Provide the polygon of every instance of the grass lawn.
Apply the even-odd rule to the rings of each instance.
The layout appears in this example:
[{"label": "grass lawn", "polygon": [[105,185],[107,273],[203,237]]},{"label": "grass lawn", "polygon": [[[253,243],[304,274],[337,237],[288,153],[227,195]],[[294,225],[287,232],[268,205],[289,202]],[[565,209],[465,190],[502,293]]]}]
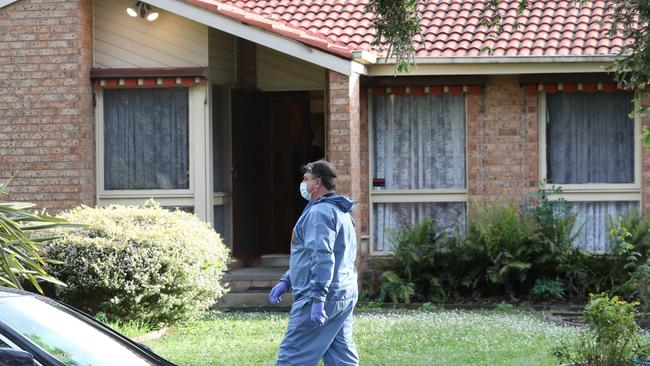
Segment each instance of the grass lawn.
[{"label": "grass lawn", "polygon": [[[355,339],[360,355],[360,365],[449,365],[555,365],[559,364],[549,352],[559,340],[574,338],[580,331],[576,329],[547,323],[538,319],[535,314],[492,312],[444,311],[436,312],[409,311],[405,312],[355,312]],[[287,322],[287,314],[261,313],[213,313],[204,320],[176,328],[164,338],[146,342],[153,350],[179,365],[273,365]]]}]

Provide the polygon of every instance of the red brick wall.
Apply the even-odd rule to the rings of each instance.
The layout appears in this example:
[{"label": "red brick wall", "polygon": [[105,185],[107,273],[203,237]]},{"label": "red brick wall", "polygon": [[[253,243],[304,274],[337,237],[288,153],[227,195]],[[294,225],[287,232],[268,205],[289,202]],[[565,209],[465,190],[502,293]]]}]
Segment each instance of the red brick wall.
[{"label": "red brick wall", "polygon": [[31,201],[53,212],[82,204],[95,205],[95,173],[92,95],[89,73],[92,61],[91,26],[92,17],[90,0],[65,0],[61,1],[33,0],[21,0],[0,10],[0,179],[4,180],[17,172],[8,190],[11,194],[3,199]]},{"label": "red brick wall", "polygon": [[338,169],[337,191],[359,202],[353,212],[353,216],[356,223],[357,239],[357,271],[362,271],[368,266],[368,242],[365,238],[368,234],[369,217],[368,200],[368,146],[367,93],[360,90],[359,75],[354,75],[350,77],[331,71],[327,71],[326,103],[327,107],[326,128],[328,136],[326,150],[326,158]]},{"label": "red brick wall", "polygon": [[526,199],[528,192],[535,191],[539,180],[539,150],[538,105],[537,95],[526,94],[519,84],[518,76],[492,76],[487,78],[487,84],[480,95],[467,95],[468,190],[470,209],[473,202],[484,200],[506,202],[510,200],[519,201]]}]

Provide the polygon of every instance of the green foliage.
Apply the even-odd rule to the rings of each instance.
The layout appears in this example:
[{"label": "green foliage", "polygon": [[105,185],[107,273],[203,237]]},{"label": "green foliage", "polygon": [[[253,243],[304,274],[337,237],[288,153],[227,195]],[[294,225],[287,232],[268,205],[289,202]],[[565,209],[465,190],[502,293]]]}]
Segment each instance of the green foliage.
[{"label": "green foliage", "polygon": [[615,296],[610,298],[604,294],[592,295],[589,303],[586,307],[584,313],[585,319],[589,327],[589,332],[584,335],[574,344],[560,344],[555,351],[556,356],[563,362],[584,363],[595,366],[607,366],[632,365],[632,359],[641,351],[641,331],[635,320],[637,314],[635,307],[639,303],[629,303]]},{"label": "green foliage", "polygon": [[[466,236],[457,230],[437,228],[428,218],[410,227],[397,228],[392,234],[394,257],[381,259],[382,270],[375,271],[373,275],[361,276],[368,289],[383,289],[369,291],[368,296],[399,301],[432,302],[445,302],[449,299],[461,299],[509,295],[514,302],[523,297],[538,300],[564,300],[581,301],[588,298],[589,294],[602,292],[637,300],[646,308],[650,302],[650,281],[648,260],[650,252],[650,218],[641,216],[634,210],[619,218],[609,219],[612,238],[611,253],[582,252],[572,246],[579,230],[574,229],[576,218],[564,200],[552,197],[561,192],[557,187],[547,190],[541,189],[531,195],[531,199],[523,205],[493,203],[489,204],[478,204],[468,218],[468,231]],[[378,274],[386,270],[392,271],[389,275],[382,277]],[[411,287],[415,289],[411,296],[405,295]]]},{"label": "green foliage", "polygon": [[[461,285],[463,275],[467,277],[468,273],[461,273],[463,268],[456,266],[464,257],[460,254],[463,238],[458,229],[454,232],[436,227],[432,220],[426,219],[410,227],[403,226],[397,229],[392,233],[393,251],[395,261],[389,275],[384,274],[381,280],[384,295],[390,289],[397,289],[395,275],[404,283],[413,285],[414,290],[411,300],[422,301],[439,301],[444,300]],[[470,262],[464,262],[467,266]]]},{"label": "green foliage", "polygon": [[638,300],[644,308],[650,307],[650,290],[647,285],[650,280],[650,272],[647,267],[650,260],[650,217],[640,215],[637,210],[633,210],[615,220],[607,219],[610,229],[612,260],[613,264],[610,273],[612,280],[612,292],[629,298]]},{"label": "green foliage", "polygon": [[371,24],[377,31],[376,37],[372,44],[380,48],[384,46],[383,40],[388,40],[388,49],[385,58],[396,57],[395,73],[408,72],[411,70],[411,64],[414,60],[416,50],[413,44],[413,38],[421,32],[420,21],[420,17],[418,11],[418,0],[369,0],[367,9],[375,14]]},{"label": "green foliage", "polygon": [[406,281],[400,278],[395,272],[387,271],[382,276],[382,282],[380,290],[380,299],[384,300],[388,299],[394,303],[410,303],[411,299],[415,293],[415,285],[411,282]]},{"label": "green foliage", "polygon": [[495,306],[495,310],[499,312],[509,312],[513,311],[514,307],[512,304],[504,302],[501,302]]},{"label": "green foliage", "polygon": [[483,205],[477,208],[475,215],[470,221],[468,239],[472,244],[482,247],[491,264],[487,269],[488,278],[492,283],[505,286],[507,292],[513,295],[516,290],[515,286],[524,283],[533,264],[537,237],[537,227],[532,218],[520,215],[518,208],[514,204],[505,205],[494,204],[490,205]]},{"label": "green foliage", "polygon": [[427,303],[423,303],[418,310],[424,312],[435,312],[440,310],[440,308],[434,304],[433,304],[429,302],[425,302]]},{"label": "green foliage", "polygon": [[[27,281],[37,290],[42,293],[43,291],[38,281],[43,280],[57,285],[66,286],[60,280],[48,273],[45,267],[47,263],[54,264],[58,262],[48,257],[43,249],[44,243],[57,238],[43,234],[49,229],[68,225],[66,220],[42,214],[31,213],[27,210],[34,207],[33,203],[0,201],[0,285],[23,289],[22,281]],[[0,183],[0,195],[4,194],[10,180]]]},{"label": "green foliage", "polygon": [[629,283],[633,291],[633,296],[640,301],[641,306],[645,310],[650,310],[650,259],[643,264],[637,267],[631,276]]},{"label": "green foliage", "polygon": [[566,291],[564,284],[562,282],[555,280],[541,279],[537,279],[534,286],[531,291],[531,298],[538,300],[559,299],[563,299]]},{"label": "green foliage", "polygon": [[145,206],[112,206],[100,208],[79,207],[63,214],[64,218],[84,224],[83,228],[55,232],[60,238],[47,245],[47,254],[65,264],[49,267],[52,273],[67,283],[68,287],[56,289],[56,294],[64,301],[91,313],[104,312],[109,319],[118,319],[122,321],[139,320],[155,326],[195,318],[208,308],[226,291],[219,282],[229,260],[228,251],[220,237],[213,229],[193,215],[180,211],[170,212],[153,203],[149,203]]}]

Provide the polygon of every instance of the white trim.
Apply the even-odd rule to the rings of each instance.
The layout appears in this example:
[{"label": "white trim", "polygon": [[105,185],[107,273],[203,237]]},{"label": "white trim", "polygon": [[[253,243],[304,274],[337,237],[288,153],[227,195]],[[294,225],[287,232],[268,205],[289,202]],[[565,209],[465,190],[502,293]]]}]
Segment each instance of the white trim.
[{"label": "white trim", "polygon": [[[97,200],[108,198],[143,197],[185,196],[194,194],[194,172],[196,163],[195,159],[197,156],[195,143],[197,136],[201,136],[200,134],[192,131],[203,121],[194,121],[193,117],[196,112],[192,110],[197,107],[198,103],[192,99],[201,96],[192,91],[203,86],[200,84],[196,84],[188,88],[188,122],[189,134],[188,138],[189,170],[189,189],[168,189],[146,190],[105,190],[104,173],[104,106],[103,89],[96,90],[96,103],[95,112],[96,134],[95,138],[96,144],[96,184]],[[201,100],[201,107],[203,107],[203,100]]]},{"label": "white trim", "polygon": [[[550,191],[554,186],[562,189],[562,194],[552,194],[550,198],[563,198],[570,202],[607,201],[637,201],[641,204],[642,199],[641,188],[642,166],[641,157],[642,153],[641,138],[641,121],[639,117],[635,115],[634,122],[634,182],[627,184],[608,184],[604,183],[584,184],[546,184],[544,188]],[[539,118],[539,168],[540,180],[546,179],[547,173],[547,163],[546,155],[547,151],[546,140],[546,126],[548,122],[547,112],[546,93],[538,92]],[[635,99],[634,108],[639,108],[639,101]]]},{"label": "white trim", "polygon": [[173,0],[147,0],[149,4],[184,17],[200,23],[264,46],[334,71],[349,76],[352,71],[352,65],[351,61],[319,50],[296,41],[271,32],[265,31],[252,26],[246,25],[228,17],[179,1]]},{"label": "white trim", "polygon": [[0,0],[0,8],[2,8],[11,4],[18,1],[19,0]]},{"label": "white trim", "polygon": [[363,64],[353,61],[351,63],[351,74],[358,74],[367,75],[368,71],[367,66]]},{"label": "white trim", "polygon": [[562,198],[569,202],[587,202],[610,201],[635,201],[640,202],[641,198],[641,194],[639,190],[636,192],[575,192],[568,193],[563,191],[561,194],[551,194],[549,198],[554,199]]},{"label": "white trim", "polygon": [[212,161],[208,155],[208,145],[210,140],[208,123],[207,96],[208,83],[196,85],[190,88],[189,95],[190,151],[190,186],[194,193],[194,213],[201,219],[209,222],[210,213],[208,212],[211,207],[208,202],[212,187],[209,185],[212,178],[208,176],[209,169],[209,165]]},{"label": "white trim", "polygon": [[208,147],[212,138],[210,131],[209,107],[207,98],[210,84],[197,84],[188,88],[188,113],[189,143],[188,147],[189,163],[189,189],[132,190],[104,190],[104,106],[103,89],[97,89],[96,94],[95,121],[96,125],[96,165],[97,169],[96,178],[97,205],[102,206],[111,204],[140,205],[152,198],[163,206],[193,206],[194,213],[201,219],[209,222],[212,217],[212,176],[210,176],[212,158],[206,155],[210,153]]},{"label": "white trim", "polygon": [[212,206],[216,206],[227,205],[232,203],[232,196],[231,194],[221,193],[216,193],[212,195]]},{"label": "white trim", "polygon": [[113,204],[128,205],[135,205],[139,206],[144,204],[147,201],[151,199],[163,206],[194,207],[194,197],[174,197],[152,196],[143,196],[137,197],[107,197],[99,199],[97,205],[100,206],[105,206]]},{"label": "white trim", "polygon": [[[606,72],[606,67],[611,63],[607,62],[580,62],[568,63],[562,62],[550,63],[527,63],[515,60],[511,63],[489,63],[485,62],[469,63],[438,63],[426,62],[416,63],[412,66],[412,70],[404,76],[458,75],[505,75],[528,74],[553,73],[583,73]],[[393,64],[378,63],[373,65],[366,65],[368,76],[395,76],[395,68]]]},{"label": "white trim", "polygon": [[[614,61],[617,56],[613,55],[597,55],[575,56],[485,56],[468,56],[446,57],[437,57],[433,56],[423,57],[414,57],[414,64],[519,64],[532,63],[536,64],[541,63],[609,63]],[[382,63],[395,64],[396,59],[391,58],[387,60],[383,58],[379,58],[375,63]]]},{"label": "white trim", "polygon": [[389,191],[373,190],[371,194],[372,203],[404,203],[435,202],[466,202],[468,198],[467,190],[447,190],[452,192],[445,192],[446,190],[424,190],[402,191]]}]

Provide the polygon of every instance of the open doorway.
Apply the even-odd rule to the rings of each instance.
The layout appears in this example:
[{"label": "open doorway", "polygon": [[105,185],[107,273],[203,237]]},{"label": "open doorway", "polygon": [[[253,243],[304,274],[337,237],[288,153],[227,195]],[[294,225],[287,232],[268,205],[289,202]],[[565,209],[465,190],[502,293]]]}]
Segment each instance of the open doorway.
[{"label": "open doorway", "polygon": [[302,178],[300,167],[308,162],[323,158],[325,141],[323,102],[323,93],[305,92],[268,92],[232,90],[232,140],[233,178],[233,254],[246,263],[264,254],[288,254],[290,250],[290,239],[293,226],[307,202],[300,196],[298,188]]}]

